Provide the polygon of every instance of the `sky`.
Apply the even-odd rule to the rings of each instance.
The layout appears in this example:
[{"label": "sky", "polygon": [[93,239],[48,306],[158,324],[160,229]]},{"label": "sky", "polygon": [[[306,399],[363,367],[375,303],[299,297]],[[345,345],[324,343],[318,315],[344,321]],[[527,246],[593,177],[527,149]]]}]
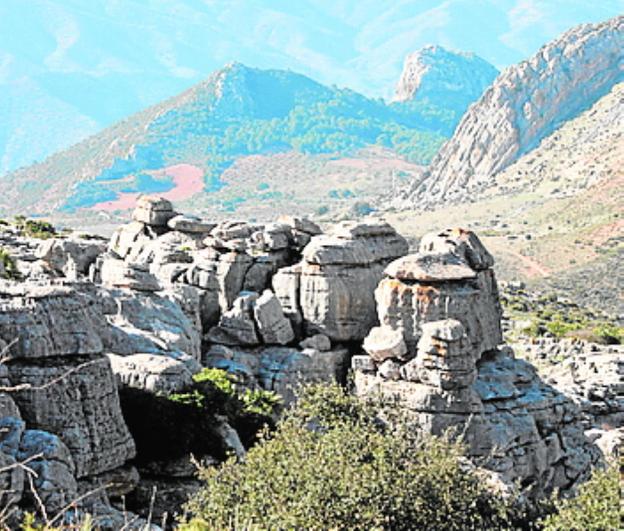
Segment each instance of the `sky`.
[{"label": "sky", "polygon": [[623,0],[305,0],[0,0],[0,81],[15,71],[37,71],[103,77],[108,75],[159,74],[171,77],[173,85],[190,85],[230,61],[239,61],[251,66],[285,68],[301,71],[322,82],[351,87],[368,95],[390,96],[406,54],[430,43],[477,53],[500,69],[528,57],[542,45],[567,29],[580,23],[600,21],[624,12]]},{"label": "sky", "polygon": [[[529,57],[542,45],[576,24],[601,21],[624,12],[624,0],[188,0],[0,0],[0,172],[21,162],[27,149],[35,156],[45,155],[50,143],[57,148],[182,91],[229,62],[238,61],[253,67],[292,69],[323,83],[352,88],[369,96],[391,97],[406,55],[428,44],[438,44],[450,49],[474,52],[500,69]],[[43,116],[55,124],[63,124],[66,138],[37,124]],[[40,153],[25,141],[32,138],[33,131],[42,137]]]}]

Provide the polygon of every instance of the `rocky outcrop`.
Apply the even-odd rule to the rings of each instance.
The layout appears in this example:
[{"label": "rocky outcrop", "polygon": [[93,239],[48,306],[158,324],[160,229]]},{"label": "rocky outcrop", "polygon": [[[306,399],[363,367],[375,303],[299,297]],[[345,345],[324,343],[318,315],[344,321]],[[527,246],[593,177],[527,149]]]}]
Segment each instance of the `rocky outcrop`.
[{"label": "rocky outcrop", "polygon": [[620,16],[600,24],[587,24],[572,29],[539,50],[532,58],[504,71],[465,115],[451,138],[432,162],[428,177],[414,184],[408,194],[411,199],[423,205],[431,205],[441,200],[457,200],[491,183],[495,175],[513,162],[521,155],[537,147],[540,141],[551,133],[564,122],[576,116],[608,92],[615,84],[624,80],[621,51],[624,46],[624,17]]},{"label": "rocky outcrop", "polygon": [[[333,227],[328,234],[314,237],[305,248],[299,274],[289,274],[279,279],[280,283],[273,287],[281,300],[296,291],[298,282],[298,303],[304,328],[307,334],[322,333],[335,341],[345,341],[362,340],[376,323],[375,306],[372,294],[382,275],[384,267],[392,260],[405,254],[408,248],[406,240],[387,224],[357,224],[353,222],[344,222]],[[292,312],[293,304],[289,302],[287,312]],[[280,282],[286,279],[290,284],[285,286]]]},{"label": "rocky outcrop", "polygon": [[347,349],[338,349],[322,351],[311,348],[298,349],[289,347],[267,347],[252,349],[231,348],[215,344],[204,354],[203,363],[210,367],[225,370],[236,377],[244,386],[252,389],[259,388],[275,392],[281,396],[286,404],[291,403],[295,398],[298,389],[302,384],[333,381],[340,382],[345,378],[350,356]]},{"label": "rocky outcrop", "polygon": [[402,74],[395,90],[394,102],[406,102],[415,101],[426,102],[440,105],[446,109],[456,111],[461,115],[471,103],[479,99],[485,90],[498,75],[498,70],[486,61],[473,54],[451,52],[438,45],[429,45],[408,55],[405,59]]},{"label": "rocky outcrop", "polygon": [[[620,366],[605,362],[600,370],[610,377],[603,382],[578,374],[592,373],[597,357],[570,374],[592,407],[579,400],[583,413],[556,388],[541,381],[531,363],[516,359],[510,349],[502,344],[501,311],[492,258],[474,233],[456,228],[424,236],[416,253],[407,255],[407,242],[383,221],[343,222],[325,231],[305,219],[285,218],[265,226],[233,221],[220,224],[176,214],[164,201],[144,199],[134,221],[117,230],[106,249],[88,267],[65,268],[76,249],[56,242],[39,259],[33,254],[25,280],[0,282],[0,465],[7,466],[0,475],[6,504],[31,505],[29,478],[16,462],[32,458],[39,472],[34,487],[50,509],[107,484],[105,494],[85,497],[85,504],[115,529],[115,498],[127,495],[139,513],[147,512],[152,486],[163,490],[156,501],[159,513],[178,508],[185,495],[197,488],[189,455],[217,463],[232,452],[242,456],[260,426],[255,412],[239,419],[241,403],[209,380],[214,373],[201,367],[222,369],[235,378],[236,392],[275,391],[287,405],[295,399],[300,385],[310,382],[345,382],[349,365],[354,368],[356,390],[362,395],[378,393],[397,399],[428,432],[439,433],[449,429],[463,433],[471,457],[510,482],[518,480],[537,494],[574,487],[586,477],[599,452],[584,435],[584,430],[600,428],[598,421],[622,423],[618,402]],[[614,439],[599,434],[606,448]],[[562,376],[562,390],[573,385]],[[19,249],[35,249],[19,241]]]},{"label": "rocky outcrop", "polygon": [[[530,363],[517,359],[510,348],[502,345],[501,314],[492,258],[473,233],[460,230],[429,234],[422,239],[420,252],[397,260],[388,266],[376,292],[381,329],[373,329],[363,346],[371,356],[353,358],[356,392],[362,396],[382,395],[406,411],[420,429],[438,435],[448,432],[462,437],[472,461],[495,472],[510,485],[517,481],[532,496],[540,496],[555,489],[572,489],[589,476],[592,466],[602,457],[599,449],[586,437],[579,409],[569,398],[542,380]],[[405,348],[401,346],[399,335],[404,340]]]}]

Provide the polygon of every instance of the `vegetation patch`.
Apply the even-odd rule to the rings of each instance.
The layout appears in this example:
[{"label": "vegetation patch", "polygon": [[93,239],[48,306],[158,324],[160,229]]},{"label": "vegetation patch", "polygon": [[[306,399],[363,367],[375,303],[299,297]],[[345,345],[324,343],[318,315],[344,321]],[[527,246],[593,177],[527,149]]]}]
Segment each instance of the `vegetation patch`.
[{"label": "vegetation patch", "polygon": [[6,279],[17,280],[21,279],[21,274],[17,265],[14,259],[8,251],[0,246],[0,263],[2,267],[0,268],[0,272]]},{"label": "vegetation patch", "polygon": [[506,526],[509,517],[504,501],[488,491],[480,480],[461,466],[462,446],[444,438],[420,437],[401,423],[392,428],[380,422],[374,405],[361,402],[336,386],[313,386],[304,391],[297,406],[286,414],[272,435],[266,432],[257,444],[248,453],[244,462],[231,459],[218,468],[205,468],[199,473],[206,486],[186,505],[187,515],[182,529],[402,529],[496,529]]},{"label": "vegetation patch", "polygon": [[14,226],[26,236],[41,239],[48,239],[57,236],[56,230],[52,224],[46,221],[29,219],[24,216],[19,215],[14,218]]}]

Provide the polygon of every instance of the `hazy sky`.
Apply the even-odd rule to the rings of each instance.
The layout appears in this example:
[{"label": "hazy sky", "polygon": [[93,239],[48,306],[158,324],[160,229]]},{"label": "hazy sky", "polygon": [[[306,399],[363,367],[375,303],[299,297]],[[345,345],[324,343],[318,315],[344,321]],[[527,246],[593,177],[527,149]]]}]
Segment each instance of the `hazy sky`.
[{"label": "hazy sky", "polygon": [[[306,73],[322,82],[348,86],[371,95],[389,95],[398,76],[404,55],[429,43],[476,53],[500,68],[523,59],[535,52],[544,43],[576,24],[603,20],[624,12],[623,0],[304,0],[0,0],[0,81],[18,73],[35,74],[45,72],[84,75],[93,77],[145,75],[146,81],[156,74],[170,77],[173,92],[200,79],[229,61],[237,60],[253,66],[288,68]],[[146,98],[150,99],[150,88],[145,86]]]}]

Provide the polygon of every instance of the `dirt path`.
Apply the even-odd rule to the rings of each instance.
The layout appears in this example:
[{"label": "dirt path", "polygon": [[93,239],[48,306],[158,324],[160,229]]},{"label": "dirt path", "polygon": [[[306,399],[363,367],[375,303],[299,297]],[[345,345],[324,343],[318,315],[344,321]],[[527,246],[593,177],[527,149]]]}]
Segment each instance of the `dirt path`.
[{"label": "dirt path", "polygon": [[529,278],[548,277],[551,272],[548,268],[535,260],[511,249],[506,249],[506,252],[520,261],[522,269],[524,270],[524,274]]}]

